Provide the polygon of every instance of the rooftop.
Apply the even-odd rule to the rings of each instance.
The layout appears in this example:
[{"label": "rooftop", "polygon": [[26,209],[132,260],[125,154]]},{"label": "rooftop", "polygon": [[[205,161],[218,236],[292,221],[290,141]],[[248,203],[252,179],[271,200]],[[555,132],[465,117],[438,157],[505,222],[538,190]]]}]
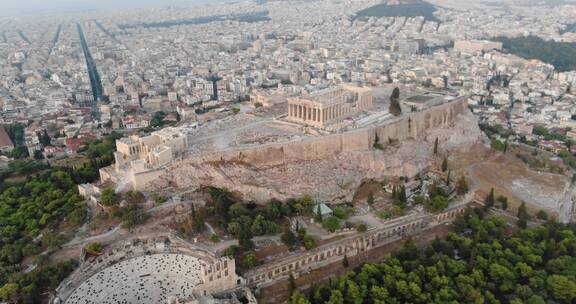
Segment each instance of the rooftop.
[{"label": "rooftop", "polygon": [[9,136],[4,127],[0,127],[0,147],[12,147],[14,146],[12,141]]}]

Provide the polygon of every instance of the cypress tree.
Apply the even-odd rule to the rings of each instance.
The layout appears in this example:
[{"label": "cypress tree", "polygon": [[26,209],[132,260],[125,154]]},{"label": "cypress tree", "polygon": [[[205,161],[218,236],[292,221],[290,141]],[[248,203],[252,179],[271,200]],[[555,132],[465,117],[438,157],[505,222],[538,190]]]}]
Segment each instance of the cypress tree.
[{"label": "cypress tree", "polygon": [[467,193],[469,189],[468,186],[467,182],[464,176],[462,176],[459,180],[457,184],[457,194],[459,195],[463,195]]},{"label": "cypress tree", "polygon": [[320,223],[324,220],[323,219],[321,211],[321,207],[319,203],[317,206],[316,215],[316,219],[318,223]]},{"label": "cypress tree", "polygon": [[349,268],[349,262],[347,256],[348,255],[344,255],[343,260],[342,258],[342,263],[343,267],[347,268],[348,266]]},{"label": "cypress tree", "polygon": [[392,95],[390,96],[390,100],[389,111],[392,115],[396,116],[400,116],[402,113],[401,107],[399,103],[400,91],[398,87],[396,87],[393,91]]},{"label": "cypress tree", "polygon": [[485,206],[487,210],[488,209],[494,206],[495,202],[494,194],[494,190],[495,189],[491,188],[490,192],[486,198],[484,204],[485,202]]},{"label": "cypress tree", "polygon": [[292,295],[296,290],[297,289],[295,279],[292,273],[290,273],[289,276],[289,294]]},{"label": "cypress tree", "polygon": [[445,157],[442,163],[441,168],[442,172],[446,172],[448,168],[448,161],[446,157]]}]

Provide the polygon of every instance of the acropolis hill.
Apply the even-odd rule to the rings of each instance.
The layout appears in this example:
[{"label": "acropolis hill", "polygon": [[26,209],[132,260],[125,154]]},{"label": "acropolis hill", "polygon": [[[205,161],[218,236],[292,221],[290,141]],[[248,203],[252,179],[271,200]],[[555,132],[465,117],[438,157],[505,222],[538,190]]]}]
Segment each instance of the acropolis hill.
[{"label": "acropolis hill", "polygon": [[[188,134],[187,149],[179,148],[183,141],[171,131],[156,132],[154,141],[148,138],[125,140],[119,143],[122,148],[126,142],[134,142],[134,156],[118,156],[116,166],[101,170],[103,182],[112,181],[120,187],[133,187],[140,190],[156,190],[172,192],[192,191],[207,186],[224,187],[242,194],[246,199],[263,202],[273,198],[284,199],[307,193],[325,201],[339,201],[350,198],[363,180],[405,176],[412,177],[428,167],[432,159],[433,145],[437,138],[441,150],[466,149],[479,140],[480,134],[476,121],[467,108],[467,97],[426,92],[403,103],[404,114],[396,117],[388,113],[387,92],[373,92],[385,96],[373,101],[371,88],[334,91],[341,95],[342,109],[332,112],[319,111],[322,106],[338,107],[338,102],[325,102],[319,105],[310,97],[310,107],[297,108],[306,98],[271,105],[250,115],[240,114],[213,121],[198,129],[181,129]],[[158,142],[157,146],[146,147],[146,142]],[[382,149],[373,148],[377,140]],[[360,92],[346,97],[346,92]],[[292,117],[298,113],[300,122]],[[323,125],[326,117],[330,124]]]}]

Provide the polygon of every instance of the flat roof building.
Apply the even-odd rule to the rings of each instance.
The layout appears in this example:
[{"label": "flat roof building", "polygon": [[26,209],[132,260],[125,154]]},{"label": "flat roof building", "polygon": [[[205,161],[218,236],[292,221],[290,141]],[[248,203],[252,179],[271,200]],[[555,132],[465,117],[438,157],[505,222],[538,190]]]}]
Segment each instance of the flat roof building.
[{"label": "flat roof building", "polygon": [[462,40],[454,42],[454,49],[463,52],[468,52],[473,53],[485,51],[496,50],[502,50],[503,45],[502,42],[491,41],[485,40]]}]

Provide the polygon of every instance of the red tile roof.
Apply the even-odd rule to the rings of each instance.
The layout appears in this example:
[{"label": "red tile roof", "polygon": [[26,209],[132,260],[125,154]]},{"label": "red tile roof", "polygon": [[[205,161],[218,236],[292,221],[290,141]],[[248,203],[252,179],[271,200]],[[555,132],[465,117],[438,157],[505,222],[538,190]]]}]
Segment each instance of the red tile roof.
[{"label": "red tile roof", "polygon": [[78,138],[67,138],[65,142],[66,147],[69,152],[77,152],[80,146],[84,143],[84,139]]},{"label": "red tile roof", "polygon": [[12,147],[14,146],[13,143],[8,134],[3,126],[0,126],[0,147]]}]

